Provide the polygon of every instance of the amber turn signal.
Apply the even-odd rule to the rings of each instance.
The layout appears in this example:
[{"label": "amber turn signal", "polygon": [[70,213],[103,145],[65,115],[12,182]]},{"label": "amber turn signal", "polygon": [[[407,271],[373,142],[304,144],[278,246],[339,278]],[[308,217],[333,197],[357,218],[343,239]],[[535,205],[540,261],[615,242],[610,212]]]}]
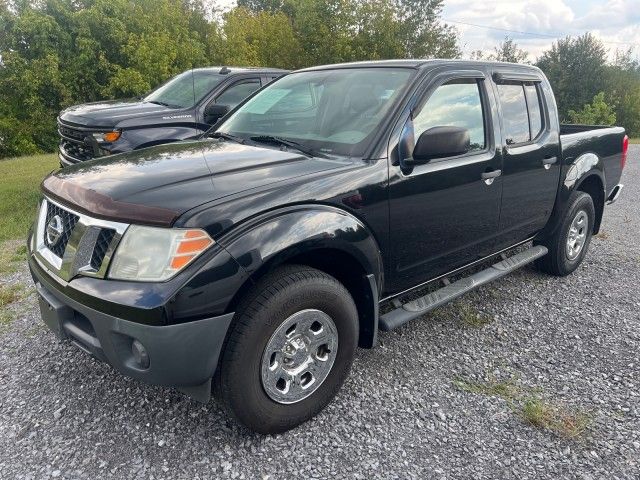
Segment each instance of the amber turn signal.
[{"label": "amber turn signal", "polygon": [[117,131],[110,131],[112,132],[107,132],[102,135],[104,141],[108,142],[112,142],[117,141],[121,134],[121,132]]}]

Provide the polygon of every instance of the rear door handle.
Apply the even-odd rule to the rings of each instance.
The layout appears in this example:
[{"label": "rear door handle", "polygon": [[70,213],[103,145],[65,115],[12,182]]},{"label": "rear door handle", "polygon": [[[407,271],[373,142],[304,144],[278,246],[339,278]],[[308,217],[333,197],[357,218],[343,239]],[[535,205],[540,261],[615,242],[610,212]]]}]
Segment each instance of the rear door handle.
[{"label": "rear door handle", "polygon": [[544,168],[548,170],[551,166],[557,162],[557,157],[553,156],[554,157],[545,157],[542,161]]},{"label": "rear door handle", "polygon": [[487,185],[491,185],[495,179],[495,178],[499,177],[502,173],[502,171],[498,169],[496,170],[491,171],[487,172],[483,172],[480,177],[484,180]]}]

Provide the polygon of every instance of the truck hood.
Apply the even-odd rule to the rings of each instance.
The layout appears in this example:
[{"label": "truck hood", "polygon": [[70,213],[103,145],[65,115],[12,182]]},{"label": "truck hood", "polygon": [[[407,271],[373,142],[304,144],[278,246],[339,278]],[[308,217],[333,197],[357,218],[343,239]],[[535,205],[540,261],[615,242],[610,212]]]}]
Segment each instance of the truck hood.
[{"label": "truck hood", "polygon": [[181,214],[199,205],[228,196],[311,174],[344,166],[345,162],[303,156],[296,152],[238,144],[226,141],[204,140],[162,145],[80,163],[55,172],[44,179],[42,188],[45,195],[86,214],[113,221],[161,226],[170,226]]},{"label": "truck hood", "polygon": [[176,109],[148,102],[137,100],[116,100],[112,101],[108,101],[89,103],[70,107],[62,111],[59,116],[59,119],[64,122],[76,124],[87,127],[97,127],[114,128],[130,119],[134,118],[138,119],[142,117],[153,116],[163,117],[184,114],[189,114],[191,110]]}]

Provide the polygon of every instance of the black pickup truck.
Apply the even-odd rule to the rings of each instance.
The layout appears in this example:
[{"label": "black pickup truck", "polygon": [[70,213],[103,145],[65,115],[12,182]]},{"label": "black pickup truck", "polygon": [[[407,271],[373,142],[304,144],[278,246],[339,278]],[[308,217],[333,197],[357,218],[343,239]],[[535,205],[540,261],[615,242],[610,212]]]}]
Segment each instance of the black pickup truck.
[{"label": "black pickup truck", "polygon": [[57,120],[60,139],[59,158],[62,167],[94,158],[197,137],[207,130],[229,111],[255,91],[287,71],[269,68],[245,68],[209,67],[189,70],[173,78],[142,98],[136,99],[97,102],[73,106],[62,111]]},{"label": "black pickup truck", "polygon": [[580,265],[601,222],[604,206],[619,197],[628,141],[621,127],[560,126],[553,95],[546,77],[535,67],[512,64],[441,60],[402,60],[324,66],[298,71],[275,81],[237,107],[209,138],[154,147],[61,169],[42,181],[43,199],[29,241],[29,264],[39,295],[43,320],[55,333],[129,376],[151,383],[174,387],[201,401],[208,401],[212,391],[235,419],[259,433],[283,432],[314,416],[335,396],[350,370],[356,347],[374,348],[379,330],[392,330],[466,292],[534,261],[544,273],[567,276]]}]

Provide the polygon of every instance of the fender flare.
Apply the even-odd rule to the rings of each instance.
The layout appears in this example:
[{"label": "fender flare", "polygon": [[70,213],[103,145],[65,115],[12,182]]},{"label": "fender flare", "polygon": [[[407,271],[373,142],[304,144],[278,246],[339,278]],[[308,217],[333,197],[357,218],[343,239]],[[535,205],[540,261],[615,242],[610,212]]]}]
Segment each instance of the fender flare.
[{"label": "fender flare", "polygon": [[314,204],[291,206],[270,211],[252,219],[234,228],[216,241],[233,257],[249,276],[251,282],[271,267],[284,263],[297,256],[311,253],[315,250],[336,250],[351,257],[360,267],[356,288],[362,295],[354,295],[359,313],[361,325],[361,346],[371,348],[377,342],[378,299],[383,280],[383,265],[381,251],[374,236],[365,223],[346,211],[329,205]]},{"label": "fender flare", "polygon": [[604,168],[602,160],[595,153],[587,152],[577,157],[564,171],[559,184],[559,190],[553,212],[545,227],[539,236],[543,238],[551,236],[562,222],[562,216],[565,210],[569,197],[573,191],[580,190],[583,185],[592,178],[596,178],[602,187],[602,191],[598,190],[598,194],[602,194],[601,201],[602,205],[597,204],[599,198],[594,198],[594,204],[597,214],[596,223],[594,226],[594,233],[598,232],[604,206],[604,198],[606,200]]}]

